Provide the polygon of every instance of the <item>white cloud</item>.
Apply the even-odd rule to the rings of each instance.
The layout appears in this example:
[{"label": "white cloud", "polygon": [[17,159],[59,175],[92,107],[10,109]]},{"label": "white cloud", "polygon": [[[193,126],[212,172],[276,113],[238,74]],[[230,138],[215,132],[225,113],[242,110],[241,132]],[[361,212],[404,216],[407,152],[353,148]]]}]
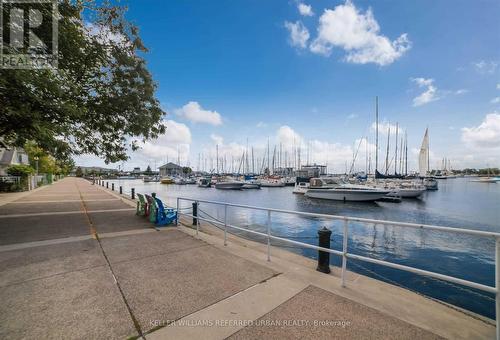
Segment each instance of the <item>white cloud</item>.
[{"label": "white cloud", "polygon": [[303,3],[299,3],[297,7],[298,7],[299,13],[303,16],[313,16],[314,14],[314,13],[311,6]]},{"label": "white cloud", "polygon": [[462,128],[462,141],[466,143],[469,147],[486,148],[496,148],[500,147],[500,114],[495,112],[487,115],[479,126],[468,128],[466,127]]},{"label": "white cloud", "polygon": [[261,121],[257,123],[256,126],[258,128],[264,128],[268,126],[268,124]]},{"label": "white cloud", "polygon": [[144,142],[138,142],[138,145],[142,148],[137,151],[137,153],[147,159],[163,160],[167,158],[176,159],[178,155],[182,153],[183,157],[188,155],[189,153],[191,141],[191,132],[188,126],[182,123],[179,123],[172,120],[167,120],[163,123],[166,127],[166,133],[158,138],[157,139]]},{"label": "white cloud", "polygon": [[425,91],[413,99],[413,106],[420,106],[431,102],[440,99],[437,94],[437,88],[433,84],[435,79],[415,78],[410,78],[410,80],[417,84],[419,88],[425,88]]},{"label": "white cloud", "polygon": [[488,61],[483,60],[475,62],[474,61],[473,65],[477,72],[481,74],[494,74],[498,66],[498,63],[493,61]]},{"label": "white cloud", "polygon": [[454,92],[456,93],[454,94],[459,95],[464,94],[468,92],[468,90],[466,89],[460,89]]},{"label": "white cloud", "polygon": [[497,89],[500,90],[500,84],[499,82],[496,86]]},{"label": "white cloud", "polygon": [[390,64],[401,57],[405,52],[411,48],[411,43],[406,33],[403,34],[393,41],[391,41],[385,36],[380,34],[380,28],[370,8],[364,14],[358,10],[351,1],[346,1],[345,5],[339,5],[333,9],[326,9],[319,19],[318,34],[317,38],[311,43],[310,50],[314,53],[329,56],[334,47],[338,47],[342,48],[347,52],[346,61],[359,64],[374,63],[382,66]]},{"label": "white cloud", "polygon": [[352,113],[353,114],[349,114],[347,117],[348,120],[350,120],[354,119],[358,117],[358,114]]},{"label": "white cloud", "polygon": [[280,127],[277,131],[277,137],[278,143],[281,143],[285,145],[298,145],[303,142],[302,141],[302,137],[297,133],[290,127],[286,125]]},{"label": "white cloud", "polygon": [[310,35],[306,27],[299,20],[294,23],[286,21],[284,25],[287,30],[288,30],[290,35],[289,39],[289,43],[293,46],[301,48],[306,48]]},{"label": "white cloud", "polygon": [[197,123],[205,123],[213,125],[222,125],[222,120],[221,115],[216,111],[211,111],[203,109],[198,102],[191,101],[185,105],[181,108],[175,110],[176,114],[185,118],[192,122]]},{"label": "white cloud", "polygon": [[[379,134],[383,135],[387,135],[389,132],[390,129],[390,131],[393,136],[396,131],[397,125],[386,122],[379,122],[378,126]],[[376,126],[377,126],[376,122],[373,122],[371,126],[371,131],[376,131]],[[400,126],[398,126],[398,133],[399,133],[403,130],[405,130]]]},{"label": "white cloud", "polygon": [[211,134],[210,137],[211,139],[215,144],[222,145],[224,140],[223,137],[215,134]]},{"label": "white cloud", "polygon": [[500,103],[500,97],[497,97],[493,98],[490,102],[490,103],[495,104],[496,104]]}]

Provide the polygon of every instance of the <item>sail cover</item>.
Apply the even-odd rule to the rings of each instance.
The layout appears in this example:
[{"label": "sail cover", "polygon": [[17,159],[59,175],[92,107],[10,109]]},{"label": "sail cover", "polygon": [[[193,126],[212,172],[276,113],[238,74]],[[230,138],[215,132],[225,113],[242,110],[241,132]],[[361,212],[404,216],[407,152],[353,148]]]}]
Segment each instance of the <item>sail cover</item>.
[{"label": "sail cover", "polygon": [[428,167],[429,151],[429,144],[428,129],[426,129],[425,133],[420,150],[419,157],[419,172],[420,176],[424,176],[428,173],[429,169]]}]

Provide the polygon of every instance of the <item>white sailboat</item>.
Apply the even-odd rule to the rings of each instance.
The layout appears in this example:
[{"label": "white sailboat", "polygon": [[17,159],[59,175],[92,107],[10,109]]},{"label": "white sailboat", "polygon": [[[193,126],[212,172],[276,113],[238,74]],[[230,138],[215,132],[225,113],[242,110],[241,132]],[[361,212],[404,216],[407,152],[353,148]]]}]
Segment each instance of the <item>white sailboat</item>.
[{"label": "white sailboat", "polygon": [[438,190],[438,183],[433,177],[429,177],[430,165],[429,167],[430,160],[429,139],[428,128],[426,128],[423,140],[421,146],[419,156],[419,171],[420,177],[424,177],[423,184],[427,190]]},{"label": "white sailboat", "polygon": [[428,129],[426,128],[419,155],[419,173],[421,177],[424,177],[428,175],[429,169],[429,142]]}]

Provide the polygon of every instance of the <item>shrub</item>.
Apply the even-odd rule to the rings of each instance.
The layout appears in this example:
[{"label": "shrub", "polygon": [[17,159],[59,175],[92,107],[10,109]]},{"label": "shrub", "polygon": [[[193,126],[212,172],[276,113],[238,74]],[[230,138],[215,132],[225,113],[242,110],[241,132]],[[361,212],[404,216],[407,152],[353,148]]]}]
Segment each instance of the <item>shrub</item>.
[{"label": "shrub", "polygon": [[35,173],[35,171],[31,166],[27,165],[20,164],[18,165],[12,165],[8,167],[7,172],[9,175],[14,176],[19,176],[23,178],[26,178],[27,176]]}]

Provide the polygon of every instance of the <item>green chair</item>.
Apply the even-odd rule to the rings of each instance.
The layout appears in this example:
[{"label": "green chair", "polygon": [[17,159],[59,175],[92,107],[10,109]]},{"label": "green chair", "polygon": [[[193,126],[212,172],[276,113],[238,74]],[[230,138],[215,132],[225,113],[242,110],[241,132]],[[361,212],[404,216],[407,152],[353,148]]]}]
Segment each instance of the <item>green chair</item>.
[{"label": "green chair", "polygon": [[138,193],[137,196],[139,199],[137,202],[136,215],[143,216],[145,216],[146,215],[147,203],[145,200],[143,195]]},{"label": "green chair", "polygon": [[149,221],[152,223],[156,223],[157,221],[157,208],[156,203],[154,197],[150,196],[146,194],[145,196],[148,202],[149,212]]}]

